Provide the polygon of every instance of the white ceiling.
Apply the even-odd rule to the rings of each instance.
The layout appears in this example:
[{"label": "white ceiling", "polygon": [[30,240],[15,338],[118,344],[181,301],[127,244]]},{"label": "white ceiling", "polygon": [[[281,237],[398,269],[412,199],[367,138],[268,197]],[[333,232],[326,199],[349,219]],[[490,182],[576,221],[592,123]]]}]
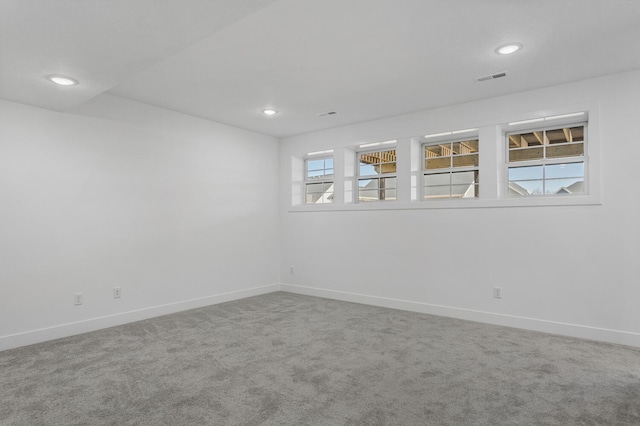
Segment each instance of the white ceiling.
[{"label": "white ceiling", "polygon": [[[184,0],[0,0],[0,98],[61,111],[73,111],[103,92],[280,137],[603,75],[640,68],[640,0]],[[50,74],[64,74],[80,80],[80,85],[68,88],[56,87],[43,77]],[[523,50],[507,57],[495,54],[495,48],[510,41],[524,44]],[[503,71],[509,72],[508,78],[478,83],[476,77]],[[270,119],[259,112],[269,105],[281,112]],[[336,111],[337,115],[318,117],[326,111]]]}]

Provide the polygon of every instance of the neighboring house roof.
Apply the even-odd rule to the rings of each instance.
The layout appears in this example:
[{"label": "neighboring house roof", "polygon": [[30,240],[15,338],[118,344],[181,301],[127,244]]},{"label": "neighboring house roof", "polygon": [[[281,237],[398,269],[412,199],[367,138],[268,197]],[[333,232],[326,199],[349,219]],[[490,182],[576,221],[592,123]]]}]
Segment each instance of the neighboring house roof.
[{"label": "neighboring house roof", "polygon": [[557,194],[580,194],[584,193],[584,181],[577,181],[570,185],[569,186],[560,188],[556,193]]},{"label": "neighboring house roof", "polygon": [[[316,204],[330,203],[333,201],[334,195],[334,186],[332,183],[325,192],[319,193],[321,192],[315,193],[306,193],[307,198],[306,203],[311,204],[318,203]],[[311,197],[311,199],[308,198]]]},{"label": "neighboring house roof", "polygon": [[527,190],[523,187],[514,182],[509,182],[509,195],[530,195],[529,191]]},{"label": "neighboring house roof", "polygon": [[334,185],[332,184],[322,195],[319,199],[314,202],[316,203],[328,203],[333,201],[334,191]]},{"label": "neighboring house roof", "polygon": [[[562,187],[553,194],[582,194],[584,191],[584,181],[577,181],[572,184],[566,187]],[[528,190],[514,182],[509,182],[509,195],[532,195]]]}]

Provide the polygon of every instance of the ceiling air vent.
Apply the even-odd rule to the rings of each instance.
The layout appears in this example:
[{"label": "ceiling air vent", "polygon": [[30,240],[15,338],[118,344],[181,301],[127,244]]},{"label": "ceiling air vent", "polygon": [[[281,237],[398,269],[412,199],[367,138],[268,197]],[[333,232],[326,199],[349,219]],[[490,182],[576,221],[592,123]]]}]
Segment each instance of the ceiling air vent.
[{"label": "ceiling air vent", "polygon": [[477,81],[480,82],[496,79],[500,78],[507,77],[507,72],[505,71],[506,72],[501,72],[489,75],[483,76],[476,78]]}]

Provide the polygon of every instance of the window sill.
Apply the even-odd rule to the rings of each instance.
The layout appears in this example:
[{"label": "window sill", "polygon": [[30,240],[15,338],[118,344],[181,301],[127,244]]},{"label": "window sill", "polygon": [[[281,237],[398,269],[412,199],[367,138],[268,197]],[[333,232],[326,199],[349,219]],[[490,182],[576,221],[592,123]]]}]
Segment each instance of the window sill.
[{"label": "window sill", "polygon": [[440,209],[504,208],[521,207],[575,206],[597,206],[602,204],[598,197],[591,195],[579,196],[545,196],[521,198],[485,199],[430,200],[407,202],[391,201],[366,203],[338,204],[303,205],[289,207],[288,212],[319,212],[342,211],[364,211],[387,210]]}]

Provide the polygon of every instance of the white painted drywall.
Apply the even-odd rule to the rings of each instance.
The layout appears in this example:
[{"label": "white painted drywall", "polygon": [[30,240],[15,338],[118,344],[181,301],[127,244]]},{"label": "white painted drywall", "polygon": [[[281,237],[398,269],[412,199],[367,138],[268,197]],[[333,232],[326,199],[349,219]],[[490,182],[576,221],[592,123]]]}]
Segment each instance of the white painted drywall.
[{"label": "white painted drywall", "polygon": [[[282,254],[280,271],[283,289],[370,303],[411,308],[418,310],[640,346],[640,199],[637,195],[640,146],[637,136],[640,113],[640,70],[549,88],[286,138],[281,145]],[[353,146],[364,143],[502,123],[561,110],[572,111],[585,105],[591,109],[591,118],[598,121],[589,137],[600,146],[600,205],[537,207],[514,207],[386,210],[376,211],[301,211],[291,207],[291,157],[314,151]],[[493,286],[502,287],[503,299],[493,299]]]},{"label": "white painted drywall", "polygon": [[[279,271],[283,289],[563,333],[640,345],[640,262],[636,161],[640,148],[634,137],[640,103],[639,71],[287,138],[278,146],[276,139],[102,94],[75,114],[62,114],[0,100],[0,349],[16,346],[196,306],[277,289]],[[291,157],[307,152],[454,129],[487,125],[584,105],[597,107],[598,137],[601,153],[600,177],[602,205],[587,206],[308,212],[291,212]],[[84,292],[84,306],[72,306],[72,294]],[[112,286],[123,287],[123,299],[111,299]],[[503,299],[492,299],[492,286],[503,287]],[[280,179],[280,206],[272,184]]]},{"label": "white painted drywall", "polygon": [[[274,138],[102,94],[76,114],[65,114],[0,100],[0,348],[38,341],[222,300],[272,290],[271,285],[277,285],[279,252],[277,182],[278,141]],[[84,293],[84,305],[74,307],[72,294]],[[122,299],[112,299],[112,287],[122,287]]]}]

